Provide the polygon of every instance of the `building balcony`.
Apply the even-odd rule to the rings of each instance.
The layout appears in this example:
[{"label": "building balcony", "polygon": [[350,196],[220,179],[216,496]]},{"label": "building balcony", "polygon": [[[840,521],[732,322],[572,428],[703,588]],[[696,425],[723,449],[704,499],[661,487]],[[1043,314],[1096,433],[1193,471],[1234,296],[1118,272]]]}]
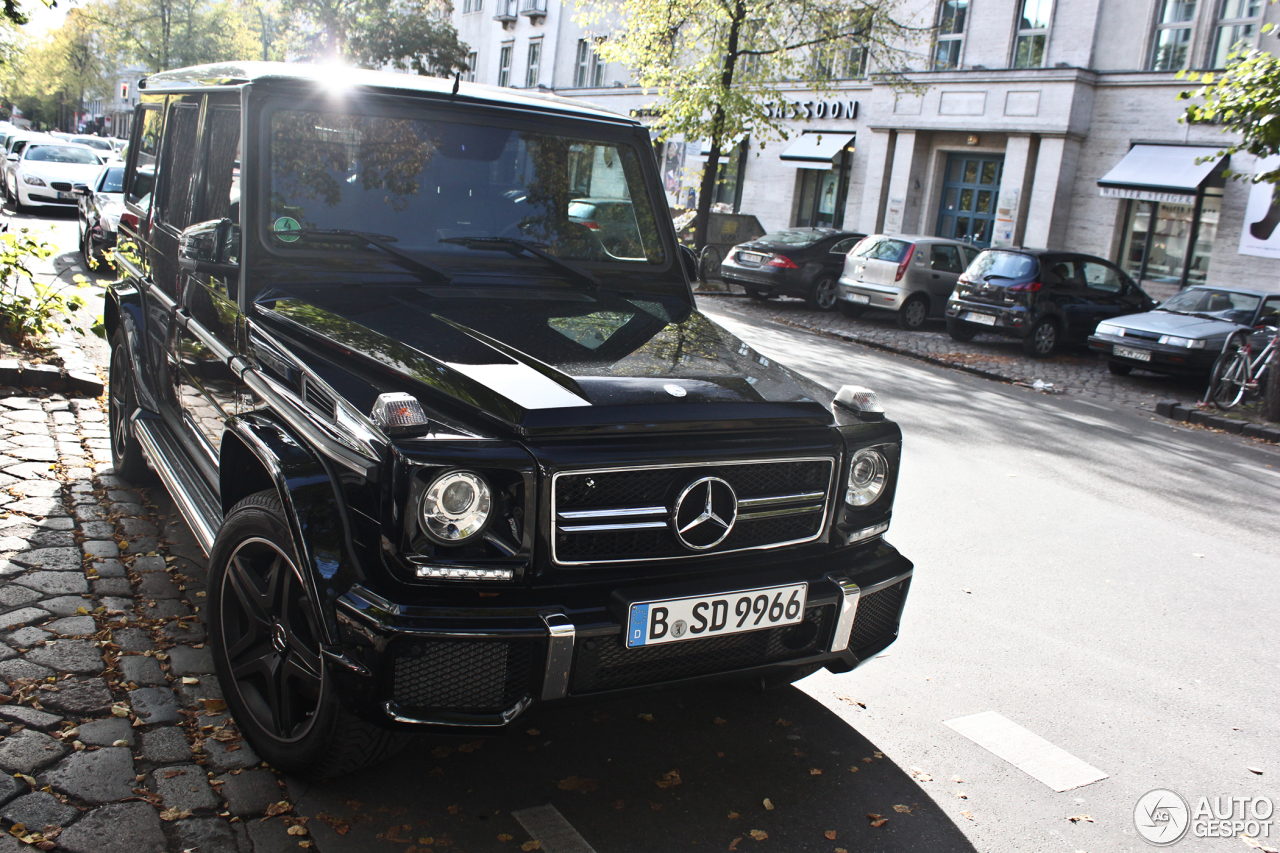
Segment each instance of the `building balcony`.
[{"label": "building balcony", "polygon": [[496,0],[496,10],[493,19],[502,22],[505,28],[508,23],[514,23],[517,19],[517,11],[520,0]]},{"label": "building balcony", "polygon": [[545,17],[547,13],[547,0],[519,0],[520,7],[519,14],[528,17],[533,20]]}]

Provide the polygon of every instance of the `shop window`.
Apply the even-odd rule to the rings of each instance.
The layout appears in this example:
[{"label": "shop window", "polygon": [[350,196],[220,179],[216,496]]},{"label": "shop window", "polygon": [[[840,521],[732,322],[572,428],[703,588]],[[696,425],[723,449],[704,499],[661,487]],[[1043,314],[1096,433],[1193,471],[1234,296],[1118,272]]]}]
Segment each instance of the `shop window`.
[{"label": "shop window", "polygon": [[509,43],[502,45],[500,50],[499,65],[497,84],[500,87],[505,87],[510,85],[511,79],[511,68],[513,45]]},{"label": "shop window", "polygon": [[541,41],[532,41],[528,46],[526,79],[525,84],[526,88],[532,88],[537,86],[538,82],[541,52],[542,45]]},{"label": "shop window", "polygon": [[942,0],[939,8],[933,70],[943,70],[959,68],[960,64],[969,0]]},{"label": "shop window", "polygon": [[1254,46],[1263,7],[1263,0],[1221,0],[1210,62],[1211,67],[1217,69],[1226,68],[1227,58],[1235,47],[1248,48]]},{"label": "shop window", "polygon": [[1216,237],[1222,201],[1222,189],[1206,189],[1198,204],[1193,196],[1184,203],[1130,201],[1120,265],[1139,284],[1147,282],[1182,286],[1205,283],[1213,244]]},{"label": "shop window", "polygon": [[1013,68],[1037,68],[1043,65],[1052,5],[1052,0],[1022,0],[1014,51]]},{"label": "shop window", "polygon": [[1154,34],[1150,69],[1157,71],[1177,71],[1188,67],[1193,27],[1196,11],[1196,0],[1162,0]]},{"label": "shop window", "polygon": [[802,169],[800,179],[800,196],[795,225],[799,227],[833,227],[835,222],[838,175],[834,170],[824,171],[813,169]]}]

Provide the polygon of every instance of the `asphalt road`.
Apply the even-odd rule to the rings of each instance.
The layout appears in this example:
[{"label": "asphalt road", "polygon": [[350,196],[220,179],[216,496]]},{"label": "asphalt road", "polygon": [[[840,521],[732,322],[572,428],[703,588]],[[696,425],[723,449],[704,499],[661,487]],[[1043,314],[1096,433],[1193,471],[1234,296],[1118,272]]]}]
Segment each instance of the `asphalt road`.
[{"label": "asphalt road", "polygon": [[[1280,451],[1072,397],[1053,397],[777,326],[746,322],[722,301],[705,307],[759,350],[833,388],[850,382],[875,388],[905,435],[902,475],[890,540],[917,564],[900,640],[881,658],[851,675],[816,674],[795,686],[761,695],[739,686],[660,694],[542,713],[510,736],[469,742],[429,737],[374,770],[320,785],[290,787],[321,851],[512,850],[530,838],[512,812],[552,804],[597,853],[686,850],[877,851],[1119,851],[1148,849],[1133,826],[1133,805],[1146,790],[1166,786],[1186,796],[1280,796],[1280,680],[1273,632],[1280,600],[1273,578],[1280,561]],[[943,721],[993,710],[1109,776],[1061,794],[953,731]],[[1176,850],[1247,850],[1237,839],[1186,839]],[[75,218],[61,218],[49,233],[70,251],[75,239]],[[549,851],[581,850],[543,838]],[[889,818],[874,827],[868,813]]]}]

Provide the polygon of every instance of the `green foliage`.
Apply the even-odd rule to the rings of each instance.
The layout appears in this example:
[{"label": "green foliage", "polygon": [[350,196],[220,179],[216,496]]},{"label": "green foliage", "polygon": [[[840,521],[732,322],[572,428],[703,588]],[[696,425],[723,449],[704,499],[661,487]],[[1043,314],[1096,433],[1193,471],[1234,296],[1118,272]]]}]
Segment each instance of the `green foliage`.
[{"label": "green foliage", "polygon": [[76,276],[70,285],[59,282],[46,283],[33,275],[29,266],[31,262],[47,259],[54,253],[53,247],[30,236],[29,230],[25,228],[16,233],[8,231],[0,235],[0,321],[18,344],[45,337],[54,332],[68,330],[83,334],[87,331],[80,317],[85,312],[86,302],[81,293],[87,283],[83,276]]},{"label": "green foliage", "polygon": [[[1188,104],[1182,120],[1194,124],[1216,124],[1221,126],[1222,132],[1240,134],[1240,141],[1223,147],[1222,153],[1231,154],[1243,151],[1261,158],[1280,153],[1280,58],[1266,52],[1250,49],[1229,53],[1227,70],[1217,74],[1188,72],[1179,74],[1179,78],[1201,83],[1200,89],[1180,93],[1178,97],[1183,100],[1197,99],[1201,102]],[[1252,181],[1280,184],[1280,168],[1253,177]]]},{"label": "green foliage", "polygon": [[71,9],[61,27],[40,38],[19,40],[14,46],[15,56],[7,63],[4,88],[9,100],[23,110],[24,115],[41,124],[55,124],[61,115],[72,110],[82,110],[88,100],[109,95],[116,69],[104,46],[103,32],[92,16],[80,9]]},{"label": "green foliage", "polygon": [[458,41],[456,31],[447,18],[447,7],[439,0],[284,0],[284,11],[292,17],[291,52],[301,58],[319,61],[343,59],[364,67],[379,68],[386,64],[423,75],[443,76],[465,67],[468,48]]}]

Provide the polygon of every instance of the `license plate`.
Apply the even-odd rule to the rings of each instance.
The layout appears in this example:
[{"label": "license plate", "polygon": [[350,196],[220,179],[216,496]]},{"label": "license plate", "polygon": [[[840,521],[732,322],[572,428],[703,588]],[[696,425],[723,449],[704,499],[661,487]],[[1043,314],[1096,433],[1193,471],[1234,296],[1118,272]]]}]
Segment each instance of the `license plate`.
[{"label": "license plate", "polygon": [[72,192],[57,191],[57,198],[62,199],[71,200],[76,198],[75,194]]},{"label": "license plate", "polygon": [[851,302],[863,304],[869,304],[869,296],[857,293],[848,293],[844,296],[846,300]]},{"label": "license plate", "polygon": [[694,597],[632,603],[629,608],[627,647],[632,648],[742,633],[799,623],[803,620],[807,597],[807,583],[788,585]]},{"label": "license plate", "polygon": [[971,312],[966,312],[965,319],[966,321],[989,326],[995,326],[997,318],[995,316],[986,314]]},{"label": "license plate", "polygon": [[739,252],[736,258],[741,262],[756,264],[761,263],[764,259],[764,255],[746,252]]},{"label": "license plate", "polygon": [[1137,350],[1119,346],[1113,346],[1113,354],[1117,356],[1145,362],[1149,362],[1151,358],[1150,352],[1141,350]]}]

